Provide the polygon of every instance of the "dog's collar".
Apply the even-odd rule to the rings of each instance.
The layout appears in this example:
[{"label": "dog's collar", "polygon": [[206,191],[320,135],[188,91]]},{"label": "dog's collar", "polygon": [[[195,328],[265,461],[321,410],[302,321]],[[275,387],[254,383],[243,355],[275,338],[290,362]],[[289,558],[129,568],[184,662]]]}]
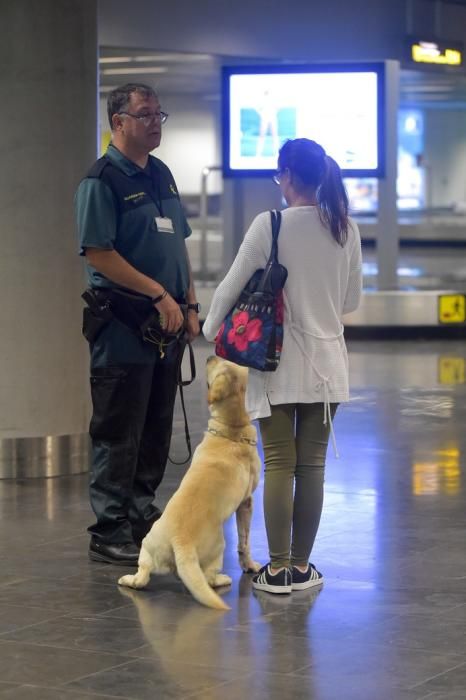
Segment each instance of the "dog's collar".
[{"label": "dog's collar", "polygon": [[235,442],[239,442],[246,443],[253,446],[257,446],[257,440],[243,436],[241,436],[238,438],[234,438],[226,434],[221,431],[211,427],[208,427],[206,431],[216,436],[225,438]]}]

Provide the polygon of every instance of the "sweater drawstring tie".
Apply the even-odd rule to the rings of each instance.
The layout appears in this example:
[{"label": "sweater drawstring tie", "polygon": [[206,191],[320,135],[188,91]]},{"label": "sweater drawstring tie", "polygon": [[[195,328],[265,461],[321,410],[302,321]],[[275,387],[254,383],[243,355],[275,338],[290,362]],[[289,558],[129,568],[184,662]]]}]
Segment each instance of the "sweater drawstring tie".
[{"label": "sweater drawstring tie", "polygon": [[327,425],[328,423],[334,452],[336,459],[340,456],[338,451],[331,412],[331,406],[329,398],[329,389],[330,377],[323,376],[318,370],[309,354],[306,350],[302,341],[302,335],[309,335],[320,340],[327,341],[332,341],[337,339],[343,335],[343,327],[338,335],[325,337],[316,335],[304,329],[295,323],[290,321],[289,327],[291,332],[303,355],[307,358],[315,373],[321,381],[323,392],[323,424]]}]

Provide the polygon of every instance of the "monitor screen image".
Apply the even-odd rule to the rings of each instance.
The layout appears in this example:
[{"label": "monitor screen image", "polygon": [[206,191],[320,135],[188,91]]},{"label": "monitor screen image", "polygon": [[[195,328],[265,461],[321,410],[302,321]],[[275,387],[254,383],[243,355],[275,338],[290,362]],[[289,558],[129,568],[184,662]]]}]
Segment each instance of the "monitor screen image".
[{"label": "monitor screen image", "polygon": [[276,169],[279,148],[286,140],[305,137],[320,143],[329,155],[337,161],[346,177],[383,177],[383,94],[384,64],[331,64],[224,67],[223,72],[223,170],[225,177],[270,176]]}]

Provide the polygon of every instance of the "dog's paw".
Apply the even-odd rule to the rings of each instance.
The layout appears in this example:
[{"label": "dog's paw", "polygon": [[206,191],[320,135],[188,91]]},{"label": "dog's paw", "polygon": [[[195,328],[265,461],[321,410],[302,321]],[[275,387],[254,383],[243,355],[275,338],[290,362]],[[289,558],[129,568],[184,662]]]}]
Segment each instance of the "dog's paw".
[{"label": "dog's paw", "polygon": [[257,573],[261,568],[261,564],[252,560],[248,560],[244,562],[240,560],[240,564],[243,572],[251,574],[252,573]]},{"label": "dog's paw", "polygon": [[136,576],[134,575],[126,575],[121,577],[120,577],[118,581],[118,585],[123,586],[131,587],[131,588],[135,587],[135,580]]},{"label": "dog's paw", "polygon": [[232,578],[225,574],[216,574],[215,578],[211,584],[211,586],[215,588],[218,587],[227,586],[231,585],[232,581]]}]

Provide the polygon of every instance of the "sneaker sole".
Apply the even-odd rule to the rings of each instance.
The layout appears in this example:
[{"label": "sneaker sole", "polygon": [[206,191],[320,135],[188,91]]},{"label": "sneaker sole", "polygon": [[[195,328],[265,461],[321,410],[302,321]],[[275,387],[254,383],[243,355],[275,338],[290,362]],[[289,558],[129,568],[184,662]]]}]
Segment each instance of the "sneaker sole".
[{"label": "sneaker sole", "polygon": [[313,587],[318,586],[323,584],[324,580],[323,578],[315,580],[310,580],[305,582],[299,583],[292,583],[291,587],[293,591],[294,590],[304,590]]},{"label": "sneaker sole", "polygon": [[88,551],[88,556],[91,561],[97,561],[95,562],[105,563],[113,565],[129,567],[138,567],[138,561],[124,560],[116,560],[101,554],[92,551]]},{"label": "sneaker sole", "polygon": [[292,590],[292,585],[286,586],[276,586],[268,584],[262,584],[253,582],[252,586],[254,589],[263,591],[275,594],[290,594]]}]

